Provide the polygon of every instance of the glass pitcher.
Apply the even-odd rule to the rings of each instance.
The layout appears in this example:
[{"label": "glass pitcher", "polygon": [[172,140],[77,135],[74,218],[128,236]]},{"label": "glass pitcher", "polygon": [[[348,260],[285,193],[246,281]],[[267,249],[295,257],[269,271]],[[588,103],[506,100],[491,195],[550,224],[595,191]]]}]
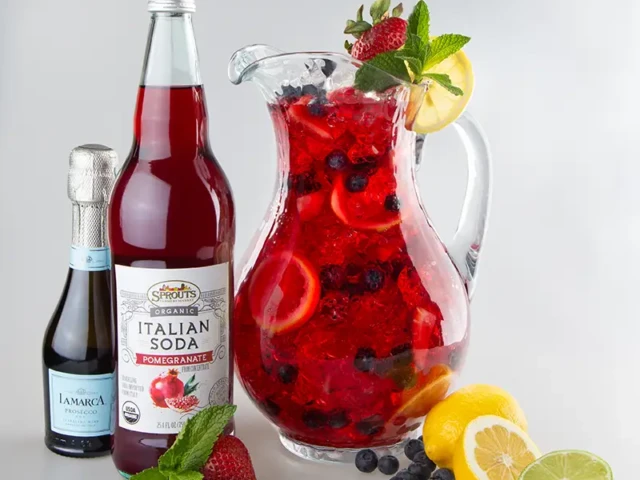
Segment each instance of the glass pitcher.
[{"label": "glass pitcher", "polygon": [[418,436],[421,422],[432,407],[446,395],[464,359],[469,339],[469,300],[473,292],[478,258],[485,234],[490,192],[490,158],[487,144],[478,125],[466,113],[455,124],[469,157],[469,184],[459,227],[451,245],[445,247],[438,237],[421,202],[415,178],[424,139],[409,130],[428,86],[408,85],[382,71],[375,72],[389,88],[381,93],[364,93],[353,87],[360,63],[345,55],[332,53],[284,53],[264,45],[252,45],[233,54],[228,71],[234,85],[253,80],[265,95],[277,138],[279,175],[273,202],[241,272],[235,300],[234,345],[238,376],[249,396],[278,429],[282,443],[290,451],[304,458],[337,462],[352,461],[358,449],[373,448],[382,453],[398,453],[409,439]]}]

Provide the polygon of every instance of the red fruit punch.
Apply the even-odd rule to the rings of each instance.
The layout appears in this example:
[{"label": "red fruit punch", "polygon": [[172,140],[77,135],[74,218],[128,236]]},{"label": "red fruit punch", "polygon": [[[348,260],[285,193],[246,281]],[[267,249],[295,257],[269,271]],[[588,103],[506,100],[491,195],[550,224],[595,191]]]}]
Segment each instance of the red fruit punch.
[{"label": "red fruit punch", "polygon": [[204,476],[204,480],[256,480],[256,476],[249,453],[242,441],[236,437],[228,436],[222,436],[215,444],[211,456],[201,471]]}]

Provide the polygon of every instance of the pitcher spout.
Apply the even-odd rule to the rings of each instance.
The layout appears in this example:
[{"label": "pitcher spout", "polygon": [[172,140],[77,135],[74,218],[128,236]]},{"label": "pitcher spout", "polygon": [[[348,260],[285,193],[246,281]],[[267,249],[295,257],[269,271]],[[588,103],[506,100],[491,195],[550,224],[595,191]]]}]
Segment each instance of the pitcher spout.
[{"label": "pitcher spout", "polygon": [[283,52],[273,47],[262,44],[253,44],[245,47],[235,52],[232,56],[229,63],[228,72],[229,79],[233,84],[238,85],[244,82],[250,76],[250,72],[255,71],[258,67],[258,62],[266,58],[277,56],[282,54]]}]

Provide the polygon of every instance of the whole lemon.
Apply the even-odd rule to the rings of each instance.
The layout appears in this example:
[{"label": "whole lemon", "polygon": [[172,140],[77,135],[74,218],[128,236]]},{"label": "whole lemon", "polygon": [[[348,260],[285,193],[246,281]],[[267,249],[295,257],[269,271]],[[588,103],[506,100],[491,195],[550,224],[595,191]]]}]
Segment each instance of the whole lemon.
[{"label": "whole lemon", "polygon": [[507,391],[495,386],[478,384],[465,387],[455,392],[434,407],[427,416],[423,429],[423,439],[427,456],[441,467],[452,468],[454,451],[458,440],[468,424],[479,416],[488,415],[494,415],[507,419],[526,431],[527,423],[524,413],[515,399]]}]

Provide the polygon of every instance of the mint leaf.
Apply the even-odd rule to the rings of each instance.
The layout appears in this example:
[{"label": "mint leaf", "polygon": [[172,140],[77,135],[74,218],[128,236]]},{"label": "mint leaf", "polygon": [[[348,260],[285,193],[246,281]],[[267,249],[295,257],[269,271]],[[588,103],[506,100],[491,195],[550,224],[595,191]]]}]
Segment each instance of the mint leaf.
[{"label": "mint leaf", "polygon": [[167,476],[161,473],[158,468],[152,468],[143,471],[131,477],[131,480],[167,480]]},{"label": "mint leaf", "polygon": [[375,23],[379,23],[383,16],[383,15],[387,13],[389,9],[391,4],[391,0],[376,0],[372,5],[370,11],[371,16],[375,25]]},{"label": "mint leaf", "polygon": [[392,16],[395,17],[401,17],[403,13],[404,9],[403,5],[401,2],[399,5],[395,7],[392,11]]},{"label": "mint leaf", "polygon": [[410,69],[414,74],[416,82],[419,82],[418,76],[421,76],[422,69],[423,63],[417,58],[401,51],[399,51],[397,57],[407,62]]},{"label": "mint leaf", "polygon": [[416,34],[409,34],[403,50],[401,50],[402,55],[408,58],[404,58],[408,62],[415,77],[415,81],[419,83],[421,79],[425,64],[429,54],[430,50],[429,44],[425,42]]},{"label": "mint leaf", "polygon": [[347,26],[344,32],[346,34],[359,34],[367,31],[371,29],[372,25],[364,21],[354,22],[351,20],[347,22]]},{"label": "mint leaf", "polygon": [[400,84],[399,80],[412,82],[404,60],[400,58],[397,51],[381,53],[366,63],[357,71],[354,84],[356,88],[362,91],[367,92],[373,91],[380,92],[384,91],[393,86]]},{"label": "mint leaf", "polygon": [[211,406],[201,411],[187,421],[172,447],[160,457],[158,466],[161,472],[166,475],[200,470],[205,464],[211,453],[214,444],[237,409],[231,404],[221,406]]},{"label": "mint leaf", "polygon": [[460,50],[470,41],[470,37],[454,34],[445,34],[434,39],[431,43],[431,52],[423,70],[427,70],[442,62],[447,58]]},{"label": "mint leaf", "polygon": [[453,85],[450,78],[448,74],[430,73],[425,73],[423,78],[428,78],[434,81],[446,89],[451,93],[456,96],[461,96],[464,94],[463,90]]},{"label": "mint leaf", "polygon": [[408,20],[408,33],[416,35],[422,39],[424,43],[429,43],[430,19],[430,15],[428,7],[424,0],[420,0],[416,5]]},{"label": "mint leaf", "polygon": [[171,473],[169,476],[169,480],[202,480],[204,477],[204,475],[198,471],[187,471],[189,472],[175,473]]}]

